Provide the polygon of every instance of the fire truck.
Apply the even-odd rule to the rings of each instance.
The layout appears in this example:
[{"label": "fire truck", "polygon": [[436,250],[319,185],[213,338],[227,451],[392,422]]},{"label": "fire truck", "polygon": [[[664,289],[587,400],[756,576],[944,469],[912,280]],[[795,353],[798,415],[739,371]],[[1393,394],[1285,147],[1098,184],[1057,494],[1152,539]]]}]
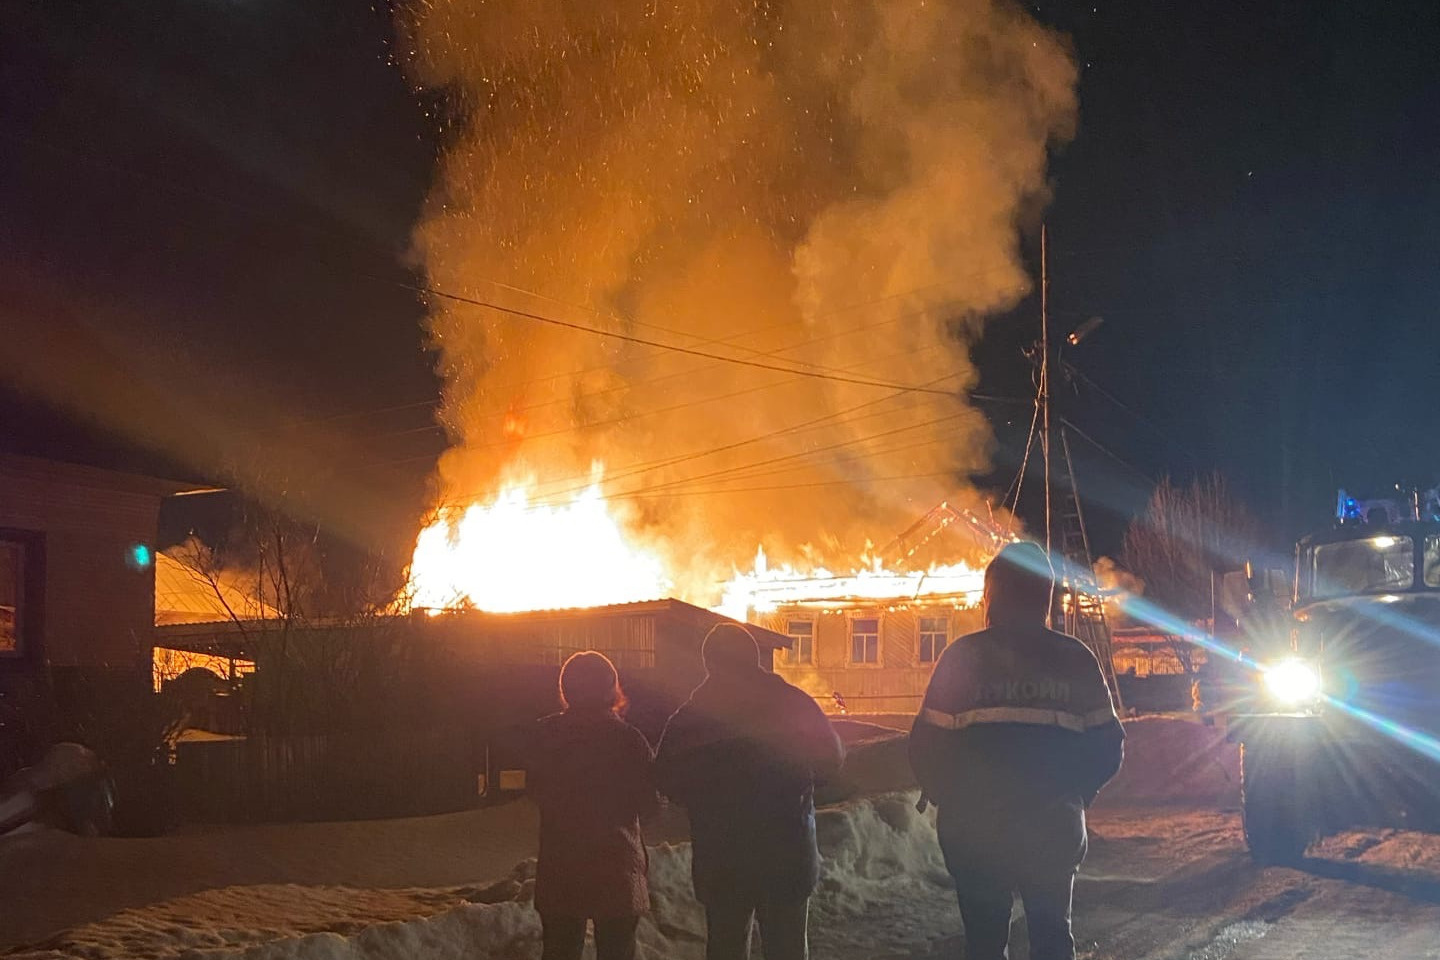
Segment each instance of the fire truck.
[{"label": "fire truck", "polygon": [[1357,825],[1440,831],[1440,490],[1414,491],[1379,499],[1360,500],[1340,491],[1334,526],[1302,539],[1296,547],[1293,601],[1278,617],[1256,604],[1246,662],[1257,679],[1229,717],[1229,735],[1241,744],[1244,831],[1252,857],[1263,863],[1296,862],[1314,839]]}]

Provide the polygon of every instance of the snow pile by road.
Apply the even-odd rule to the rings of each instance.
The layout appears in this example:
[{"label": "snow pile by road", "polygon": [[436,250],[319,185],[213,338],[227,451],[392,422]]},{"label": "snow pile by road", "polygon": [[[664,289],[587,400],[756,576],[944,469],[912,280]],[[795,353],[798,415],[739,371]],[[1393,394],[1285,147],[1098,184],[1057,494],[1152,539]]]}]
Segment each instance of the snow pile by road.
[{"label": "snow pile by road", "polygon": [[[539,920],[531,905],[534,861],[525,861],[507,879],[479,888],[378,890],[280,885],[226,888],[123,912],[101,922],[80,927],[35,948],[7,955],[7,960],[59,960],[83,956],[95,960],[123,957],[200,960],[376,960],[401,957],[440,960],[480,957],[520,960],[539,955]],[[958,932],[959,920],[935,836],[933,817],[915,812],[915,795],[898,793],[863,799],[819,812],[817,826],[823,858],[821,885],[812,904],[812,939],[816,956],[858,959],[894,954]],[[664,844],[651,850],[652,911],[639,928],[642,956],[651,960],[698,960],[704,955],[705,915],[691,893],[689,844]]]}]

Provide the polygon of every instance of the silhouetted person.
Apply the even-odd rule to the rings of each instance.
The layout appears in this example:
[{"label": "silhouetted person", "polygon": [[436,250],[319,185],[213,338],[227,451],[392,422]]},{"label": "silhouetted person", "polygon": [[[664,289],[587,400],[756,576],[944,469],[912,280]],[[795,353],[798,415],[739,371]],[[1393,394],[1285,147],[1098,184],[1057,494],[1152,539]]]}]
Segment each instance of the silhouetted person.
[{"label": "silhouetted person", "polygon": [[946,649],[934,671],[910,740],[911,763],[926,796],[938,806],[937,825],[944,858],[956,885],[969,960],[1002,960],[1007,957],[1013,896],[1018,893],[1024,902],[1032,960],[1073,960],[1075,953],[1070,921],[1074,877],[1086,851],[1085,809],[1120,768],[1124,733],[1097,660],[1078,639],[1046,629],[1045,621],[1055,583],[1045,551],[1033,543],[1007,545],[988,567],[985,578],[986,630],[957,639]]},{"label": "silhouetted person", "polygon": [[534,900],[543,925],[543,960],[580,960],[588,920],[593,920],[598,960],[630,960],[635,956],[638,919],[648,909],[647,854],[638,820],[658,809],[650,746],[642,733],[619,718],[625,702],[615,669],[602,653],[589,651],[573,654],[561,669],[559,685],[564,712],[539,720],[528,771],[528,790],[540,809],[540,843]]},{"label": "silhouetted person", "polygon": [[808,900],[819,878],[813,794],[816,781],[834,775],[843,760],[843,749],[827,718],[809,695],[762,668],[753,635],[736,623],[718,624],[707,636],[702,650],[708,677],[668,722],[659,747],[656,768],[661,791],[688,809],[693,841],[692,875],[696,896],[707,911],[707,960],[742,960],[749,956],[752,921],[757,919],[766,960],[804,960],[808,955]]}]

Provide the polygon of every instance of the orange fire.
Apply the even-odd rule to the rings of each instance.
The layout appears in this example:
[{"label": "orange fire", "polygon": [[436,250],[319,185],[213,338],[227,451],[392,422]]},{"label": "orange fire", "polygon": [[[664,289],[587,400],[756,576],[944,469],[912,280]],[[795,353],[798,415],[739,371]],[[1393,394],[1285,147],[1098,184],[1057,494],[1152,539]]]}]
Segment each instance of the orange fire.
[{"label": "orange fire", "polygon": [[959,598],[964,606],[978,605],[983,593],[984,571],[963,563],[933,566],[923,571],[891,571],[875,560],[847,575],[837,575],[823,568],[802,571],[787,565],[771,568],[763,548],[758,550],[752,571],[737,574],[727,585],[718,612],[743,620],[753,613],[771,611],[781,605],[798,604],[831,605],[844,602],[869,601],[885,605],[943,596]]},{"label": "orange fire", "polygon": [[497,612],[583,607],[662,598],[669,594],[671,581],[659,556],[633,542],[603,496],[598,479],[568,502],[532,502],[533,481],[505,484],[492,500],[445,512],[418,535],[409,573],[411,606],[426,609],[474,608]]},{"label": "orange fire", "polygon": [[[569,502],[535,501],[533,480],[505,483],[492,499],[445,511],[419,533],[410,567],[408,601],[413,608],[430,610],[474,608],[498,613],[595,606],[671,597],[712,606],[717,612],[741,620],[789,604],[830,604],[866,601],[888,605],[944,596],[965,605],[978,604],[983,590],[983,571],[962,562],[912,571],[893,571],[865,557],[851,573],[839,575],[819,565],[804,569],[788,565],[772,566],[761,548],[750,571],[736,571],[727,583],[708,586],[691,571],[670,570],[663,556],[685,554],[684,549],[654,549],[627,527],[624,511],[604,497],[598,478]],[[688,596],[676,584],[688,584],[706,596]]]}]

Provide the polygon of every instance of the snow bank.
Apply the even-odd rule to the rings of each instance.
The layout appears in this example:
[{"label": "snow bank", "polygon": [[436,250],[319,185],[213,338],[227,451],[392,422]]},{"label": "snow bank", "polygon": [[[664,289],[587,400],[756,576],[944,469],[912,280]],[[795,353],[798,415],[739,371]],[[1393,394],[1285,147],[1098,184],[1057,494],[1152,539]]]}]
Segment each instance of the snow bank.
[{"label": "snow bank", "polygon": [[[534,860],[522,862],[509,878],[482,888],[375,891],[289,886],[231,888],[124,912],[102,922],[78,928],[33,949],[8,955],[6,960],[104,960],[121,957],[199,960],[385,960],[392,958],[529,960],[539,954],[539,920],[531,905]],[[959,920],[936,840],[932,816],[915,812],[915,794],[896,793],[860,800],[818,812],[817,827],[823,858],[821,883],[812,904],[812,939],[816,956],[856,959],[895,953],[958,933]],[[662,845],[651,849],[652,911],[640,927],[641,957],[698,960],[704,956],[705,915],[691,893],[689,843]],[[847,922],[864,915],[863,925]]]}]

